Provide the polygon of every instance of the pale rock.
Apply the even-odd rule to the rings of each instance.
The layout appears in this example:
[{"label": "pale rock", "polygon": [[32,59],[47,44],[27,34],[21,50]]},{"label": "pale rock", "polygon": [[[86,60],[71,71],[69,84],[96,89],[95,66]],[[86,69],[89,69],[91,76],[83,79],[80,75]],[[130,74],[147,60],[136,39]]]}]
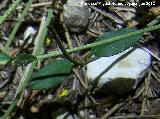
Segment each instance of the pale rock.
[{"label": "pale rock", "polygon": [[[20,42],[21,46],[22,44],[26,38],[30,37],[29,36],[29,35],[33,35],[37,32],[36,29],[35,30],[32,26],[28,26],[30,27],[27,27],[24,33],[23,41]],[[33,37],[32,37],[30,38],[29,38],[27,44],[28,42],[28,44],[33,42]]]},{"label": "pale rock", "polygon": [[51,94],[50,93],[47,97],[48,100],[52,100],[53,99],[53,95]]},{"label": "pale rock", "polygon": [[68,0],[66,4],[64,4],[63,9],[63,13],[64,21],[65,25],[69,28],[70,31],[75,32],[80,32],[85,31],[83,30],[87,27],[89,20],[90,14],[89,10],[85,5],[84,7],[83,2],[85,2],[85,0]]},{"label": "pale rock", "polygon": [[[107,87],[106,89],[114,93],[118,90],[122,91],[120,94],[122,93],[123,94],[122,87],[124,91],[126,94],[127,90],[134,89],[138,81],[144,76],[146,72],[148,67],[150,66],[151,58],[150,54],[147,52],[139,48],[138,48],[132,52],[127,56],[121,60],[111,67],[111,69],[102,75],[99,80],[98,85],[99,87],[103,87],[103,89],[106,85]],[[123,52],[113,56],[107,57],[102,57],[88,64],[87,65],[87,76],[93,83],[95,79],[99,74],[100,74],[106,69],[115,61],[120,57],[130,50],[132,49],[130,47],[129,49]],[[117,89],[111,89],[109,88],[114,88],[113,87]],[[126,88],[123,87],[128,87]]]}]

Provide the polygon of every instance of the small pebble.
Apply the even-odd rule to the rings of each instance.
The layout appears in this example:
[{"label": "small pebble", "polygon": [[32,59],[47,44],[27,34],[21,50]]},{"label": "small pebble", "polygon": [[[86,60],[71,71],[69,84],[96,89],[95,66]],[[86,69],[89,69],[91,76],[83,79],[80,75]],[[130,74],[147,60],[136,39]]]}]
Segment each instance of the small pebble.
[{"label": "small pebble", "polygon": [[81,32],[85,30],[88,24],[90,15],[89,9],[81,4],[85,1],[83,0],[68,0],[68,1],[65,5],[64,3],[63,10],[64,10],[63,13],[64,21],[65,25],[69,28],[70,31],[75,32]]},{"label": "small pebble", "polygon": [[4,96],[8,93],[5,91],[1,92],[0,93],[0,99],[4,98]]},{"label": "small pebble", "polygon": [[49,94],[47,97],[48,100],[52,100],[53,99],[53,95]]},{"label": "small pebble", "polygon": [[[36,31],[36,29],[31,26],[27,27],[24,33],[24,35],[23,40],[20,40],[20,44],[21,46],[24,42],[24,40],[25,40],[31,35],[35,35]],[[29,38],[27,43],[29,43],[27,44],[33,43],[33,37],[32,37],[30,38]]]},{"label": "small pebble", "polygon": [[40,111],[39,110],[36,106],[31,106],[30,110],[32,113],[36,113]]}]

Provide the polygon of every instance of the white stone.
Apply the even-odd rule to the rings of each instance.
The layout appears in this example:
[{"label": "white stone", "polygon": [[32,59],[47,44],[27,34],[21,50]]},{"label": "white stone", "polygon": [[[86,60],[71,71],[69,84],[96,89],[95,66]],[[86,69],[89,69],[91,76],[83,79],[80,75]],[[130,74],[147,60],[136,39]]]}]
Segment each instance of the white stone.
[{"label": "white stone", "polygon": [[[107,72],[103,75],[101,77],[98,83],[98,84],[100,87],[107,83],[108,82],[114,79],[122,78],[127,79],[134,79],[136,83],[137,79],[140,79],[145,76],[143,75],[145,74],[147,69],[150,65],[151,59],[151,57],[149,53],[139,48],[137,48],[137,49],[130,53],[128,56],[121,60],[117,63]],[[116,60],[121,56],[130,50],[131,50],[131,48],[123,52],[113,56],[109,57],[102,57],[88,64],[87,65],[87,74],[88,78],[92,81],[94,81],[96,77],[100,74]]]},{"label": "white stone", "polygon": [[[36,28],[35,30],[32,26],[28,26],[30,27],[27,27],[24,33],[23,41],[23,43],[25,39],[29,37],[29,35],[34,35],[36,32]],[[32,36],[31,38],[29,38],[27,43],[32,43],[33,41],[32,42],[33,38]],[[21,42],[21,44],[22,44],[22,43]]]}]

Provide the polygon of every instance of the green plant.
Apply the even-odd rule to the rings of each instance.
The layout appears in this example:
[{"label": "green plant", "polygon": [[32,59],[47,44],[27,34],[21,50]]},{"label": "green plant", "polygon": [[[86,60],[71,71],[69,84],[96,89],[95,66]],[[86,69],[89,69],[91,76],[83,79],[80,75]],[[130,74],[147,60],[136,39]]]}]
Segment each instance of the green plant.
[{"label": "green plant", "polygon": [[[143,33],[155,30],[160,28],[160,24],[139,30],[132,28],[127,28],[116,31],[112,31],[105,34],[101,36],[96,39],[96,42],[89,44],[73,48],[68,49],[64,49],[59,38],[58,42],[57,42],[61,50],[57,51],[47,52],[49,53],[41,55],[41,52],[44,40],[46,36],[48,28],[47,28],[50,24],[50,22],[53,17],[53,11],[54,7],[52,5],[52,9],[49,9],[47,18],[42,19],[41,27],[39,28],[39,32],[35,40],[38,40],[37,44],[34,48],[32,55],[31,54],[21,53],[18,54],[14,57],[10,57],[8,54],[8,50],[13,40],[18,29],[21,24],[23,19],[28,12],[28,10],[32,4],[33,0],[29,0],[26,7],[22,13],[21,17],[19,18],[20,20],[14,28],[5,47],[0,55],[0,65],[5,65],[10,63],[16,66],[23,65],[30,63],[27,67],[19,85],[17,92],[14,99],[12,103],[6,112],[5,111],[4,119],[8,118],[10,114],[16,105],[21,96],[29,81],[32,80],[31,83],[33,89],[40,89],[54,88],[58,85],[65,80],[70,73],[74,64],[78,65],[79,63],[75,62],[69,54],[72,53],[84,50],[85,49],[91,49],[93,55],[95,55],[98,57],[115,55],[115,54],[119,53],[136,44],[142,36]],[[65,55],[63,56],[70,61],[64,60],[56,60],[51,62],[47,65],[43,67],[37,72],[35,76],[31,78],[33,70],[33,69],[36,65],[36,61],[47,58],[60,56],[61,55]],[[4,22],[8,16],[16,7],[20,0],[18,0],[13,3],[12,7],[13,8],[7,11],[5,15],[0,18],[0,24]]]},{"label": "green plant", "polygon": [[7,18],[16,8],[21,1],[22,0],[16,0],[16,2],[15,0],[9,9],[8,9],[4,15],[0,17],[0,26]]},{"label": "green plant", "polygon": [[49,63],[39,70],[36,74],[32,79],[32,83],[31,84],[33,89],[38,89],[38,90],[42,89],[46,89],[56,87],[63,81],[67,78],[70,73],[72,69],[72,65],[69,61],[65,60],[55,60],[57,61],[53,61]]}]

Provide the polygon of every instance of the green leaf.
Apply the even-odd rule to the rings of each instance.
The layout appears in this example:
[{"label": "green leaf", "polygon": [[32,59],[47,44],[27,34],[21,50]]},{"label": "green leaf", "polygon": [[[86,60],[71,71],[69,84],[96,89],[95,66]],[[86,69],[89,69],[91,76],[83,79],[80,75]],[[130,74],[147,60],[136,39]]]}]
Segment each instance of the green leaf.
[{"label": "green leaf", "polygon": [[24,53],[18,53],[15,57],[13,62],[16,66],[25,65],[26,65],[32,62],[38,58],[30,54]]},{"label": "green leaf", "polygon": [[0,65],[4,65],[8,63],[12,58],[8,55],[5,53],[0,53]]},{"label": "green leaf", "polygon": [[[99,46],[92,48],[92,54],[98,57],[109,56],[111,56],[119,53],[123,51],[136,44],[142,36],[142,34],[139,35],[130,37],[123,39],[119,39],[121,40],[114,41],[108,44]],[[122,36],[120,35],[136,31],[136,29],[134,28],[124,28],[126,29],[121,29],[117,31],[114,31],[108,32],[101,36],[96,39],[96,41],[106,40],[113,37]]]},{"label": "green leaf", "polygon": [[67,79],[67,78],[70,73],[72,69],[72,65],[69,61],[65,60],[55,60],[57,61],[53,61],[44,66],[43,68],[38,71],[32,79],[31,85],[33,89],[37,89],[39,90],[51,88],[55,88],[56,87],[60,84],[66,79]]},{"label": "green leaf", "polygon": [[57,76],[54,77],[41,79],[39,80],[35,80],[31,82],[32,89],[37,90],[47,89],[51,88],[55,88],[59,85],[66,79],[67,79],[67,76],[63,76],[57,77],[59,76],[55,77]]}]

